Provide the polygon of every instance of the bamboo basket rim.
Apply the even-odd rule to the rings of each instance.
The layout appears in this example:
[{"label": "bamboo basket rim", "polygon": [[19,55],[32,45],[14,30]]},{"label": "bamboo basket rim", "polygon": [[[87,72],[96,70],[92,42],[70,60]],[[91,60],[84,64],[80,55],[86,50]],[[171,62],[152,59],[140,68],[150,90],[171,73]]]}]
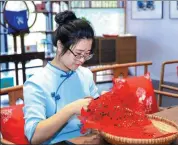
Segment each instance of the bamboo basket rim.
[{"label": "bamboo basket rim", "polygon": [[117,142],[117,141],[125,143],[138,144],[146,144],[144,143],[149,144],[154,144],[154,143],[158,144],[164,142],[172,141],[177,138],[178,138],[178,126],[174,121],[167,119],[166,118],[155,115],[148,115],[148,118],[156,120],[161,121],[175,128],[176,128],[177,132],[177,133],[164,137],[157,138],[145,139],[133,138],[125,137],[121,137],[117,136],[104,132],[100,131],[101,135],[106,139],[104,140],[109,140],[105,138],[110,138],[110,140],[113,140]]}]

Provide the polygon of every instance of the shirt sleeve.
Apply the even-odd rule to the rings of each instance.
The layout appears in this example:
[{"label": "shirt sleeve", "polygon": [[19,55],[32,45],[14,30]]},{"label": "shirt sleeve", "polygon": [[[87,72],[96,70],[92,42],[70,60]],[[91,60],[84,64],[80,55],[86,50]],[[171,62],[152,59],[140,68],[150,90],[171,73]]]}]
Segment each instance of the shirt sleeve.
[{"label": "shirt sleeve", "polygon": [[94,98],[100,97],[99,96],[98,89],[93,79],[93,74],[90,70],[90,95]]},{"label": "shirt sleeve", "polygon": [[36,84],[32,82],[28,81],[24,84],[23,90],[24,100],[24,106],[23,110],[24,114],[25,124],[24,130],[25,134],[28,139],[30,143],[38,123],[42,120],[46,119],[46,111],[45,107],[46,101],[45,97],[44,92],[41,87],[40,87]]}]

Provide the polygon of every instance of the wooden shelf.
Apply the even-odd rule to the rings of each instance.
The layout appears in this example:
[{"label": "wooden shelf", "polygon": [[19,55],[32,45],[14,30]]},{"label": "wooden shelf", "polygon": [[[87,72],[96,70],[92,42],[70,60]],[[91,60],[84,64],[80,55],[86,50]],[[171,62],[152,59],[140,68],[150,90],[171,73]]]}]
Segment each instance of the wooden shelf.
[{"label": "wooden shelf", "polygon": [[43,52],[28,52],[30,53],[18,54],[14,54],[0,55],[0,61],[1,63],[12,62],[24,62],[34,59],[40,59],[44,60],[45,58],[45,53]]},{"label": "wooden shelf", "polygon": [[40,11],[36,11],[31,13],[40,13],[47,14],[52,13],[53,14],[57,14],[57,12],[51,12],[44,10]]},{"label": "wooden shelf", "polygon": [[23,83],[26,81],[26,65],[25,67],[26,62],[34,59],[38,59],[45,60],[45,53],[43,52],[27,52],[29,53],[13,54],[8,54],[0,55],[0,63],[5,63],[14,62],[15,64],[15,71],[16,81],[16,85],[20,84],[19,83],[19,79],[18,70],[19,70],[18,63],[20,62],[22,65],[23,66],[19,69],[22,69]]},{"label": "wooden shelf", "polygon": [[55,31],[51,31],[50,30],[46,31],[30,31],[30,33],[53,33]]},{"label": "wooden shelf", "polygon": [[95,40],[95,48],[94,57],[90,60],[85,62],[85,65],[104,65],[109,64],[120,63],[118,64],[125,63],[136,62],[136,36],[121,36],[118,37],[96,37]]},{"label": "wooden shelf", "polygon": [[8,33],[0,33],[0,35],[6,35]]}]

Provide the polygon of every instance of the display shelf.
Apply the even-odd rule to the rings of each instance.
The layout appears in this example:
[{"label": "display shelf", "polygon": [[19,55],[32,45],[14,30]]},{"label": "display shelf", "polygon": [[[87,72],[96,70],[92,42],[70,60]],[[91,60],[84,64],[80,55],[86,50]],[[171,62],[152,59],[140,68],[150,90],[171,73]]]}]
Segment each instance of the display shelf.
[{"label": "display shelf", "polygon": [[53,33],[55,31],[48,30],[46,31],[30,31],[30,33]]},{"label": "display shelf", "polygon": [[0,63],[5,63],[14,62],[15,64],[15,70],[16,80],[16,84],[17,86],[19,82],[18,69],[19,71],[18,64],[18,63],[22,63],[22,67],[20,69],[22,69],[23,82],[27,81],[26,80],[26,68],[25,66],[26,62],[34,59],[38,59],[45,60],[45,53],[43,52],[27,52],[29,53],[15,54],[8,54],[0,55]]},{"label": "display shelf", "polygon": [[39,10],[41,11],[36,11],[31,13],[42,13],[46,14],[50,13],[53,14],[57,14],[57,12],[51,12],[44,10]]}]

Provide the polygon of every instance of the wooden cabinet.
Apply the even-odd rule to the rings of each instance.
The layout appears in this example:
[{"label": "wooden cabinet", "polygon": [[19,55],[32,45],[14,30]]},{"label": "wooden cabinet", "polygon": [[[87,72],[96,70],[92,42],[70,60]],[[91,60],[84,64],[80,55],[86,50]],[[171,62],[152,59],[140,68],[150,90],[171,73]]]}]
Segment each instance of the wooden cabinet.
[{"label": "wooden cabinet", "polygon": [[136,36],[121,36],[117,37],[96,37],[95,42],[95,54],[93,58],[85,63],[85,65],[102,65],[106,64],[123,63],[136,62]]},{"label": "wooden cabinet", "polygon": [[136,37],[134,36],[129,36],[125,37],[119,37],[117,40],[117,63],[123,63],[136,62]]}]

